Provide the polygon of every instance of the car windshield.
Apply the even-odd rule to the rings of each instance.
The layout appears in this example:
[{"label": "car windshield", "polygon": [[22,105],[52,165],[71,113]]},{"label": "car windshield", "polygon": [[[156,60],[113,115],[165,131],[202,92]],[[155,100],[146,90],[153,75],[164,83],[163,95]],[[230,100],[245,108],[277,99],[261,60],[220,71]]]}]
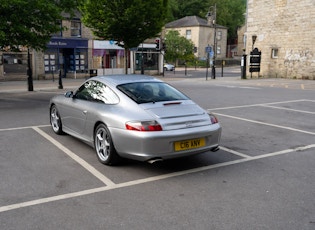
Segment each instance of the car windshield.
[{"label": "car windshield", "polygon": [[165,101],[184,100],[188,100],[189,98],[185,95],[171,86],[163,82],[133,82],[135,83],[130,83],[119,85],[118,84],[117,88],[138,104],[144,103]]}]

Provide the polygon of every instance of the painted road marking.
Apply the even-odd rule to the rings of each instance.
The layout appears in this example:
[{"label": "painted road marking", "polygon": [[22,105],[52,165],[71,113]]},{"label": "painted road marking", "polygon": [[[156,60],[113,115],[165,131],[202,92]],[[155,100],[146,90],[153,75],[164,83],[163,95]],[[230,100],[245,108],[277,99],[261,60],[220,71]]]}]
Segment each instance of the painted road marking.
[{"label": "painted road marking", "polygon": [[93,175],[100,180],[105,184],[108,186],[111,186],[116,184],[97,170],[91,165],[64,146],[56,140],[43,131],[37,127],[32,127],[35,131],[45,138],[70,157],[83,167]]},{"label": "painted road marking", "polygon": [[315,112],[306,111],[302,110],[297,110],[288,108],[273,106],[265,104],[266,105],[261,105],[259,106],[272,108],[276,109],[285,110],[297,112],[301,113],[314,114],[315,114]]},{"label": "painted road marking", "polygon": [[215,86],[223,87],[228,88],[234,88],[249,89],[255,89],[260,90],[261,88],[249,86],[239,86],[229,85],[215,84]]},{"label": "painted road marking", "polygon": [[313,102],[312,100],[300,99],[298,100],[283,101],[277,102],[265,103],[253,104],[249,105],[235,106],[228,107],[216,108],[208,109],[209,111],[220,110],[234,109],[243,108],[252,107],[268,105],[281,104],[289,103],[302,102]]},{"label": "painted road marking", "polygon": [[[125,182],[117,184],[114,183],[82,159],[66,148],[53,138],[40,129],[40,127],[46,127],[50,125],[45,125],[41,126],[34,126],[4,129],[0,129],[0,131],[8,131],[32,128],[34,130],[52,143],[89,171],[103,182],[106,186],[61,195],[44,198],[0,207],[0,213],[12,210],[46,203],[56,201],[68,199],[97,193],[114,189],[127,187],[170,178],[183,175],[200,172],[217,168],[229,166],[251,161],[277,156],[294,152],[304,151],[315,147],[315,144],[307,145],[266,154],[255,156],[251,156],[223,147],[220,148],[223,150],[242,157],[242,159],[221,163],[213,165],[196,168],[191,169],[147,178]],[[254,123],[285,129],[315,135],[315,133],[305,131],[292,128],[256,121],[233,116],[216,113],[219,115]],[[240,108],[258,106],[266,106],[274,104],[288,103],[306,101],[315,102],[314,100],[295,100],[293,101],[289,101],[269,103],[252,105],[228,107],[223,108],[211,109],[212,111],[214,110]]]},{"label": "painted road marking", "polygon": [[241,153],[231,149],[225,148],[227,147],[220,146],[220,150],[221,148],[222,150],[233,154],[239,156],[243,158],[250,158],[251,156]]},{"label": "painted road marking", "polygon": [[289,127],[277,125],[269,123],[262,122],[248,119],[243,118],[229,115],[222,114],[218,113],[213,113],[216,115],[217,115],[230,118],[244,121],[259,124],[274,127],[288,130],[292,131],[299,132],[312,135],[315,135],[315,132],[311,132],[302,130]]},{"label": "painted road marking", "polygon": [[251,161],[277,156],[294,152],[298,152],[310,149],[315,148],[315,144],[303,146],[292,149],[289,149],[272,153],[265,154],[257,156],[245,158],[227,162],[217,164],[213,165],[196,168],[182,171],[166,174],[132,181],[97,188],[71,193],[55,196],[39,199],[31,201],[14,204],[0,207],[0,213],[16,209],[42,204],[50,202],[63,200],[97,193],[105,191],[137,185],[147,183],[179,176],[188,175],[186,174],[196,173],[204,171],[238,164]]},{"label": "painted road marking", "polygon": [[[26,126],[24,127],[9,128],[0,129],[0,132],[7,131],[21,130],[26,129],[31,129],[35,126]],[[50,125],[38,125],[35,127],[39,128],[46,127],[50,127]]]}]

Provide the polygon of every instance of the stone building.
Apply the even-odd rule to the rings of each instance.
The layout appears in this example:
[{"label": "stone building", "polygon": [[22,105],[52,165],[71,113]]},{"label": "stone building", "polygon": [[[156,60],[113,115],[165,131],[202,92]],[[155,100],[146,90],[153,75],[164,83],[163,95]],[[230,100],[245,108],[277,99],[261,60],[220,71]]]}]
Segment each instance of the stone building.
[{"label": "stone building", "polygon": [[[116,45],[114,41],[109,41],[99,40],[93,36],[91,29],[85,26],[80,20],[81,16],[78,14],[73,18],[69,18],[60,22],[60,27],[68,28],[65,30],[61,30],[57,33],[53,34],[44,51],[41,52],[30,49],[30,57],[33,76],[33,79],[57,79],[60,72],[62,77],[73,78],[85,78],[91,76],[90,72],[93,70],[93,74],[101,75],[118,74],[124,73],[125,69],[125,52],[123,48]],[[20,47],[20,52],[14,52],[8,51],[0,53],[0,80],[27,80],[27,60],[28,56],[26,47]],[[133,52],[128,52],[128,73],[134,72],[134,58],[129,58],[134,56]],[[155,48],[148,48],[156,52]],[[156,71],[159,66],[155,65]],[[148,46],[145,43],[144,47]],[[153,68],[150,65],[150,70]]]},{"label": "stone building", "polygon": [[[227,28],[216,24],[215,26],[208,21],[197,16],[186,16],[186,17],[176,20],[165,25],[165,32],[172,30],[178,30],[179,34],[187,39],[191,40],[197,48],[197,53],[194,55],[199,58],[206,58],[207,54],[206,53],[206,48],[208,45],[212,47],[214,46],[214,41],[216,41],[216,47],[217,52],[216,57],[220,59],[226,57],[227,45]],[[216,33],[216,40],[214,39]]]},{"label": "stone building", "polygon": [[[92,56],[92,49],[90,49],[90,42],[93,38],[93,36],[90,29],[84,26],[80,19],[81,15],[77,14],[74,18],[69,18],[60,22],[60,31],[52,35],[51,39],[47,44],[46,49],[42,52],[30,49],[30,54],[31,66],[34,79],[45,79],[58,78],[59,72],[60,70],[64,77],[85,77],[88,70],[92,62],[90,57]],[[3,52],[3,63],[2,70],[0,67],[0,80],[23,80],[27,78],[27,47],[20,47],[20,52],[10,52],[12,51]],[[62,31],[62,27],[68,28]]]},{"label": "stone building", "polygon": [[[91,70],[96,70],[97,75],[123,74],[125,69],[124,62],[125,55],[124,49],[116,45],[114,41],[109,41],[99,40],[92,35],[91,30],[84,25],[80,20],[81,16],[78,14],[73,18],[69,18],[62,21],[60,27],[66,27],[66,30],[61,30],[57,33],[52,35],[45,51],[41,52],[30,50],[31,58],[31,64],[33,72],[33,79],[57,79],[60,72],[62,77],[73,78],[82,78],[89,77]],[[177,30],[180,34],[193,42],[197,48],[196,57],[203,59],[207,58],[206,47],[210,46],[212,47],[216,46],[216,59],[222,59],[226,57],[227,45],[227,28],[210,22],[196,16],[188,16],[183,18],[169,23],[165,26],[165,30]],[[140,73],[144,71],[145,74],[161,74],[163,71],[163,56],[160,51],[156,50],[155,39],[148,39],[127,53],[128,57],[128,73]],[[0,80],[27,80],[27,49],[22,46],[20,52],[8,52],[0,53]]]},{"label": "stone building", "polygon": [[[276,77],[298,79],[315,79],[315,0],[298,0],[294,1],[290,0],[247,0],[247,11],[245,35],[246,41],[245,45],[247,57],[247,64],[249,67],[249,54],[256,47],[261,53],[261,61],[260,72],[251,73],[253,77]],[[250,77],[249,69],[247,66],[247,77]]]},{"label": "stone building", "polygon": [[[33,79],[57,79],[60,72],[63,78],[85,78],[94,75],[102,75],[121,74],[125,73],[125,49],[117,45],[115,41],[101,40],[93,36],[91,29],[85,26],[80,20],[81,16],[78,14],[73,18],[68,18],[60,23],[60,28],[65,26],[66,30],[61,30],[57,33],[52,35],[51,39],[47,44],[47,49],[41,52],[30,49],[31,65],[33,72]],[[137,47],[127,53],[128,57],[128,73],[141,73],[143,69],[145,74],[158,74],[162,72],[163,68],[163,55],[155,48],[155,39],[148,39]],[[27,47],[21,47],[19,52],[0,52],[0,80],[25,80],[28,78],[27,73]]]}]

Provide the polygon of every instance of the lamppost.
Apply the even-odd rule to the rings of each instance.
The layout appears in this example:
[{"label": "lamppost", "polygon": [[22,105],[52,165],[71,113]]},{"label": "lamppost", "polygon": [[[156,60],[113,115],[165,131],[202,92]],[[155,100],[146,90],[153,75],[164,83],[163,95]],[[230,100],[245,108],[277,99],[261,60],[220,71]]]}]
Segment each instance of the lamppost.
[{"label": "lamppost", "polygon": [[217,47],[216,30],[216,3],[214,6],[210,6],[208,12],[206,16],[208,21],[211,21],[212,24],[214,29],[214,37],[213,52],[213,56],[212,73],[212,78],[215,79],[216,77],[215,63],[216,59],[217,51]]},{"label": "lamppost", "polygon": [[28,83],[28,91],[33,91],[33,74],[31,64],[31,60],[30,49],[28,46],[27,53],[28,51],[27,56],[27,64],[28,68],[27,66]]},{"label": "lamppost", "polygon": [[141,74],[144,75],[144,53],[143,48],[144,50],[143,46],[143,42],[145,41],[142,42],[142,46],[141,61]]}]

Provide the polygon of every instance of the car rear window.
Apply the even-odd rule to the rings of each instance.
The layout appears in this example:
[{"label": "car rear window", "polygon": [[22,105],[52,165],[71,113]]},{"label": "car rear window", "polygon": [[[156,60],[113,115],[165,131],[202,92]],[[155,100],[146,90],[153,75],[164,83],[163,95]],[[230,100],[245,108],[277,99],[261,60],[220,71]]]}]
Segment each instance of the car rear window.
[{"label": "car rear window", "polygon": [[138,104],[144,103],[164,101],[184,100],[188,100],[189,98],[185,95],[173,87],[163,82],[137,82],[133,83],[129,83],[120,85],[118,85],[117,88]]}]

